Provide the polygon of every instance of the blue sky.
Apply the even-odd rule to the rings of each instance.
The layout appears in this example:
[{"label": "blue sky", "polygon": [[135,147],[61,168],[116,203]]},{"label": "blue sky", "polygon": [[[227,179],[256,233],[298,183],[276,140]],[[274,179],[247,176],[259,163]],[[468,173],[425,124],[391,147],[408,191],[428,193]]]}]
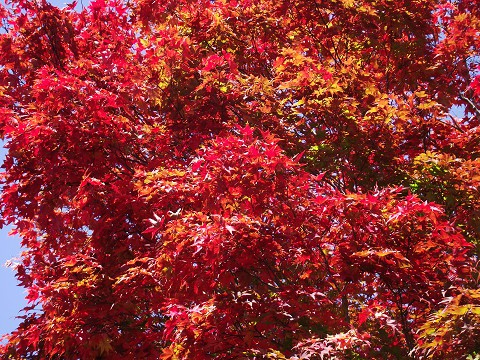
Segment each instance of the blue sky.
[{"label": "blue sky", "polygon": [[[11,259],[19,256],[21,252],[20,241],[19,237],[12,237],[7,235],[11,228],[5,228],[0,230],[0,240],[1,244],[0,251],[0,290],[2,293],[0,297],[0,336],[6,333],[13,331],[20,322],[15,316],[21,315],[20,310],[27,304],[24,298],[26,294],[24,289],[18,286],[13,269],[5,267],[5,263]],[[52,0],[51,3],[62,8],[67,1]],[[2,164],[6,151],[2,145],[0,149],[0,159]],[[82,5],[86,6],[90,1],[84,0]]]},{"label": "blue sky", "polygon": [[[19,310],[24,307],[26,303],[24,299],[24,289],[17,286],[17,282],[14,276],[13,270],[4,266],[6,261],[18,256],[21,251],[19,238],[8,236],[9,228],[5,228],[0,231],[1,250],[0,253],[0,287],[2,294],[0,297],[0,335],[11,331],[15,329],[19,322],[15,317],[19,314]],[[0,156],[3,164],[5,154],[5,149],[0,149]]]}]

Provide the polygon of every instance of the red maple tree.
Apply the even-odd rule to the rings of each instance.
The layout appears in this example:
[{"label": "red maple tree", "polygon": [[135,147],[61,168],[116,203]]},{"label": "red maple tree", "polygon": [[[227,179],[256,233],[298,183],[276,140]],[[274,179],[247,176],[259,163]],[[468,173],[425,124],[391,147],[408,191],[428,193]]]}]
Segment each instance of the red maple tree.
[{"label": "red maple tree", "polygon": [[475,0],[293,0],[97,0],[77,13],[72,5],[60,9],[43,0],[14,0],[0,10],[4,30],[0,35],[0,134],[8,150],[2,173],[1,224],[12,224],[25,249],[16,267],[17,279],[29,293],[19,329],[6,336],[0,351],[2,359],[457,359],[476,356],[480,348],[480,279],[478,261],[480,250],[480,80],[479,72],[480,10]]}]

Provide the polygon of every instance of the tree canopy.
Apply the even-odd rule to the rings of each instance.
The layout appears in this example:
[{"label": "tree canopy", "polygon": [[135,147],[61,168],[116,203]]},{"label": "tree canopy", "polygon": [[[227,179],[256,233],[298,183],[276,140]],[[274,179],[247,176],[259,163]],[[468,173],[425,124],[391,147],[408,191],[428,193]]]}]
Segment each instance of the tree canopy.
[{"label": "tree canopy", "polygon": [[471,359],[480,352],[480,8],[475,0],[96,0],[79,12],[73,4],[60,9],[43,0],[13,0],[0,9],[3,27],[0,37],[0,134],[8,150],[1,177],[0,224],[12,224],[25,249],[15,267],[20,285],[26,288],[28,302],[18,329],[6,336],[0,351],[2,359]]}]

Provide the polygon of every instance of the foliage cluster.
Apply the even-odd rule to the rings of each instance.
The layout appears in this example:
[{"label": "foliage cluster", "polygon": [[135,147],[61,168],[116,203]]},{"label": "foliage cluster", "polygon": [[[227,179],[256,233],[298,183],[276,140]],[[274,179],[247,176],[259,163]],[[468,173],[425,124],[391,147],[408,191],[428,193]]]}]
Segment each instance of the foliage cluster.
[{"label": "foliage cluster", "polygon": [[79,12],[73,5],[60,9],[43,0],[14,0],[0,10],[4,30],[0,35],[0,134],[8,150],[2,173],[1,224],[12,224],[26,249],[15,266],[19,283],[27,289],[29,305],[17,330],[6,336],[0,355],[4,359],[473,359],[480,350],[480,78],[479,74],[480,8],[475,0],[96,0]]}]

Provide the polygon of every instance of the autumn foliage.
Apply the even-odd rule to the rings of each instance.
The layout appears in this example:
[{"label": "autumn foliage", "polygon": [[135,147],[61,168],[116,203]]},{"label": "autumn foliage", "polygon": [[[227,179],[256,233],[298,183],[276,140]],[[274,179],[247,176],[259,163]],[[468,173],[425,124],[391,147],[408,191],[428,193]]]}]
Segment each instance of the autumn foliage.
[{"label": "autumn foliage", "polygon": [[14,264],[19,283],[27,290],[28,305],[17,330],[6,336],[0,351],[2,359],[473,359],[480,351],[480,50],[480,9],[476,0],[96,0],[78,12],[73,5],[60,9],[43,0],[14,0],[0,10],[4,29],[0,35],[0,134],[9,150],[2,171],[1,224],[12,224],[25,250]]}]

